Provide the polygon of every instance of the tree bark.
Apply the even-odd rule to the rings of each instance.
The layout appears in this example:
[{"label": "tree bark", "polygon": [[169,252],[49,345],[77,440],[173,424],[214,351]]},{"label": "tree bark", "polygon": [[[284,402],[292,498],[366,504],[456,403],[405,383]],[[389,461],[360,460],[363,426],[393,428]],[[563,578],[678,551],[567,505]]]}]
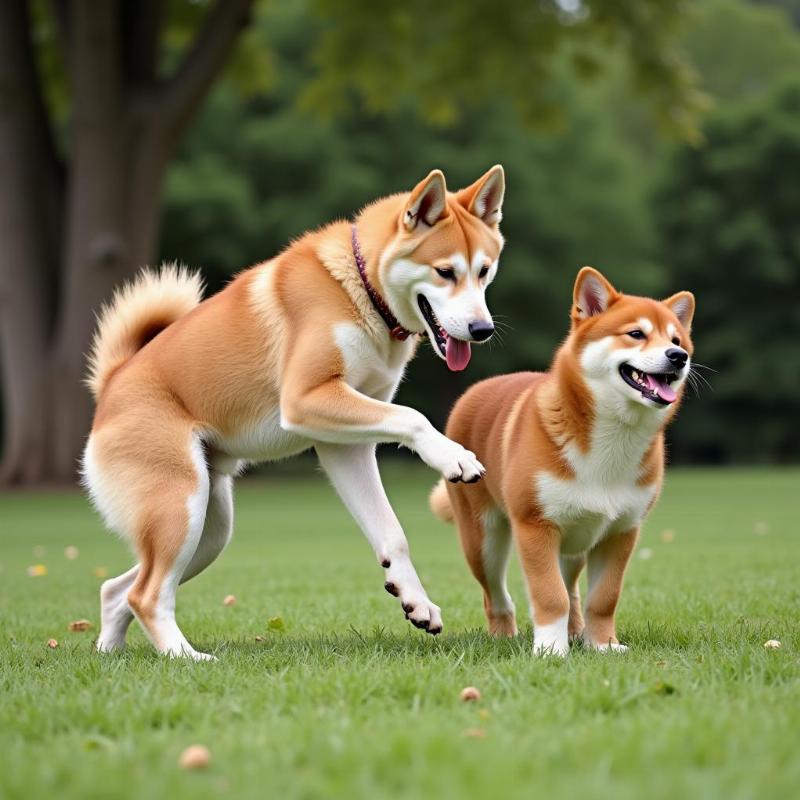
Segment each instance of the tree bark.
[{"label": "tree bark", "polygon": [[29,33],[30,22],[24,0],[10,0],[0,5],[0,188],[0,324],[0,364],[2,368],[4,456],[0,471],[0,483],[35,482],[46,477],[47,436],[45,380],[55,294],[61,199],[60,168],[55,154],[38,85]]},{"label": "tree bark", "polygon": [[[252,0],[219,0],[209,13],[200,33],[173,79],[159,85],[155,68],[161,20],[157,1],[139,4],[140,17],[131,16],[131,5],[114,0],[75,0],[66,7],[68,16],[60,20],[68,53],[72,103],[70,166],[63,208],[63,240],[58,243],[58,226],[49,225],[44,208],[58,183],[47,136],[46,119],[28,39],[29,24],[23,0],[10,0],[0,4],[0,223],[5,245],[0,250],[0,275],[6,296],[1,296],[0,337],[5,417],[4,459],[0,482],[35,482],[43,480],[74,480],[91,420],[92,402],[82,382],[97,311],[117,286],[154,258],[157,247],[161,189],[168,162],[181,136],[234,45]],[[53,280],[55,264],[59,266],[58,282]],[[27,73],[20,66],[27,57]]]}]

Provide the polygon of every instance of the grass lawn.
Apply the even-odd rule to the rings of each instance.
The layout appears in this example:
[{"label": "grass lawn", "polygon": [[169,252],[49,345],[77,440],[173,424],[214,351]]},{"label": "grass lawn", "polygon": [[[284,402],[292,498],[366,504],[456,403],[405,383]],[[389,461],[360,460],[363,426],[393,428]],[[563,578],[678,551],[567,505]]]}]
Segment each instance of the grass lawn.
[{"label": "grass lawn", "polygon": [[[238,485],[235,540],[216,564],[178,593],[178,618],[189,640],[220,658],[217,663],[187,663],[158,658],[134,624],[126,653],[101,657],[91,650],[98,620],[98,566],[115,575],[131,564],[125,546],[104,531],[80,493],[0,494],[0,798],[244,798],[535,798],[539,797],[708,798],[796,797],[800,783],[800,535],[800,470],[672,471],[629,571],[619,617],[620,636],[632,649],[623,657],[576,650],[565,660],[533,660],[529,624],[515,641],[493,641],[484,632],[480,591],[465,567],[454,533],[429,515],[425,496],[435,476],[422,468],[394,464],[385,470],[386,485],[410,537],[415,561],[431,597],[443,607],[445,633],[434,639],[405,623],[397,601],[382,589],[382,571],[324,479],[259,478]],[[180,752],[194,742],[211,748],[213,764],[204,772],[183,772],[176,766]],[[516,563],[511,586],[523,623],[527,605]],[[481,688],[481,702],[462,704],[458,692],[468,684]],[[88,633],[68,633],[68,623],[83,617],[96,624]],[[46,565],[47,575],[30,578],[25,570],[36,563]],[[781,649],[765,650],[767,639],[780,639]],[[78,547],[77,559],[65,558],[66,546]],[[222,605],[226,594],[236,595],[235,606]]]}]

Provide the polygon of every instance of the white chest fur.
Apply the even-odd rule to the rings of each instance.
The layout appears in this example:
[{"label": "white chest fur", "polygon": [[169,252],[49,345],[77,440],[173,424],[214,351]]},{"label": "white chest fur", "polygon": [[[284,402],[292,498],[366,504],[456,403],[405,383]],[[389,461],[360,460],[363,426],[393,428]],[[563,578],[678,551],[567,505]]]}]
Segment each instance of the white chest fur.
[{"label": "white chest fur", "polygon": [[584,453],[571,442],[564,447],[563,453],[574,473],[574,478],[563,479],[546,472],[537,475],[535,488],[538,500],[545,516],[560,527],[562,534],[562,553],[577,553],[586,551],[607,535],[628,530],[640,524],[657,490],[655,485],[638,485],[642,458],[653,440],[654,432],[650,426],[621,426],[617,420],[601,420],[596,421],[589,451]]},{"label": "white chest fur", "polygon": [[391,399],[402,377],[406,365],[414,353],[414,343],[410,338],[404,342],[389,341],[379,343],[363,329],[353,323],[340,323],[334,327],[334,338],[343,358],[345,366],[345,380],[349,386],[371,397],[382,400]]}]

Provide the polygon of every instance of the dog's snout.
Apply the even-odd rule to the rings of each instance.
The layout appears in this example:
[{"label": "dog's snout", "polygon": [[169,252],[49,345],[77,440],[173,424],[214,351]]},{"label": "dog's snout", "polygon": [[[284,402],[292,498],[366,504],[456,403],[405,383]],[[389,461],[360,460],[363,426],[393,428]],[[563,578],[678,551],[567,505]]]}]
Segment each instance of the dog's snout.
[{"label": "dog's snout", "polygon": [[684,367],[688,358],[688,353],[684,349],[677,347],[666,349],[665,355],[672,364],[679,369]]},{"label": "dog's snout", "polygon": [[494,325],[490,322],[478,320],[473,322],[469,323],[468,328],[470,334],[473,339],[477,341],[484,341],[491,337],[494,332]]}]

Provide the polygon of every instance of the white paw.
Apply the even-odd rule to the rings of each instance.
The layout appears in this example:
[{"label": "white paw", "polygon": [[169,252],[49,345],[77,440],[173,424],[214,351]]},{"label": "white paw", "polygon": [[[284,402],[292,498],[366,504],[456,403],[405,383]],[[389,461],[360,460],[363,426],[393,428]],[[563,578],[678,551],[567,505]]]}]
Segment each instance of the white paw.
[{"label": "white paw", "polygon": [[444,436],[437,434],[436,439],[432,437],[416,449],[421,458],[430,466],[439,472],[449,481],[471,483],[479,481],[485,472],[485,468],[477,459],[475,454]]},{"label": "white paw", "polygon": [[104,636],[102,632],[101,633],[95,644],[96,651],[102,653],[108,653],[124,649],[125,645],[125,637],[120,638],[115,636]]},{"label": "white paw", "polygon": [[622,653],[627,652],[629,648],[627,646],[617,642],[607,642],[598,644],[593,643],[589,643],[589,646],[600,652],[615,652]]},{"label": "white paw", "polygon": [[553,656],[565,658],[569,653],[569,645],[568,640],[563,639],[551,640],[544,639],[538,640],[534,639],[533,652],[534,656],[543,657],[548,657]]},{"label": "white paw", "polygon": [[418,580],[411,580],[404,576],[402,567],[398,568],[391,566],[386,569],[384,589],[391,594],[399,599],[405,616],[414,626],[434,635],[441,633],[443,627],[440,607],[433,603],[427,596]]},{"label": "white paw", "polygon": [[174,646],[161,651],[171,659],[187,659],[195,661],[215,661],[219,660],[215,656],[195,650],[190,644],[186,643],[179,646]]},{"label": "white paw", "polygon": [[533,653],[537,656],[552,656],[565,657],[569,652],[568,621],[568,614],[548,624],[534,624],[534,632]]}]

